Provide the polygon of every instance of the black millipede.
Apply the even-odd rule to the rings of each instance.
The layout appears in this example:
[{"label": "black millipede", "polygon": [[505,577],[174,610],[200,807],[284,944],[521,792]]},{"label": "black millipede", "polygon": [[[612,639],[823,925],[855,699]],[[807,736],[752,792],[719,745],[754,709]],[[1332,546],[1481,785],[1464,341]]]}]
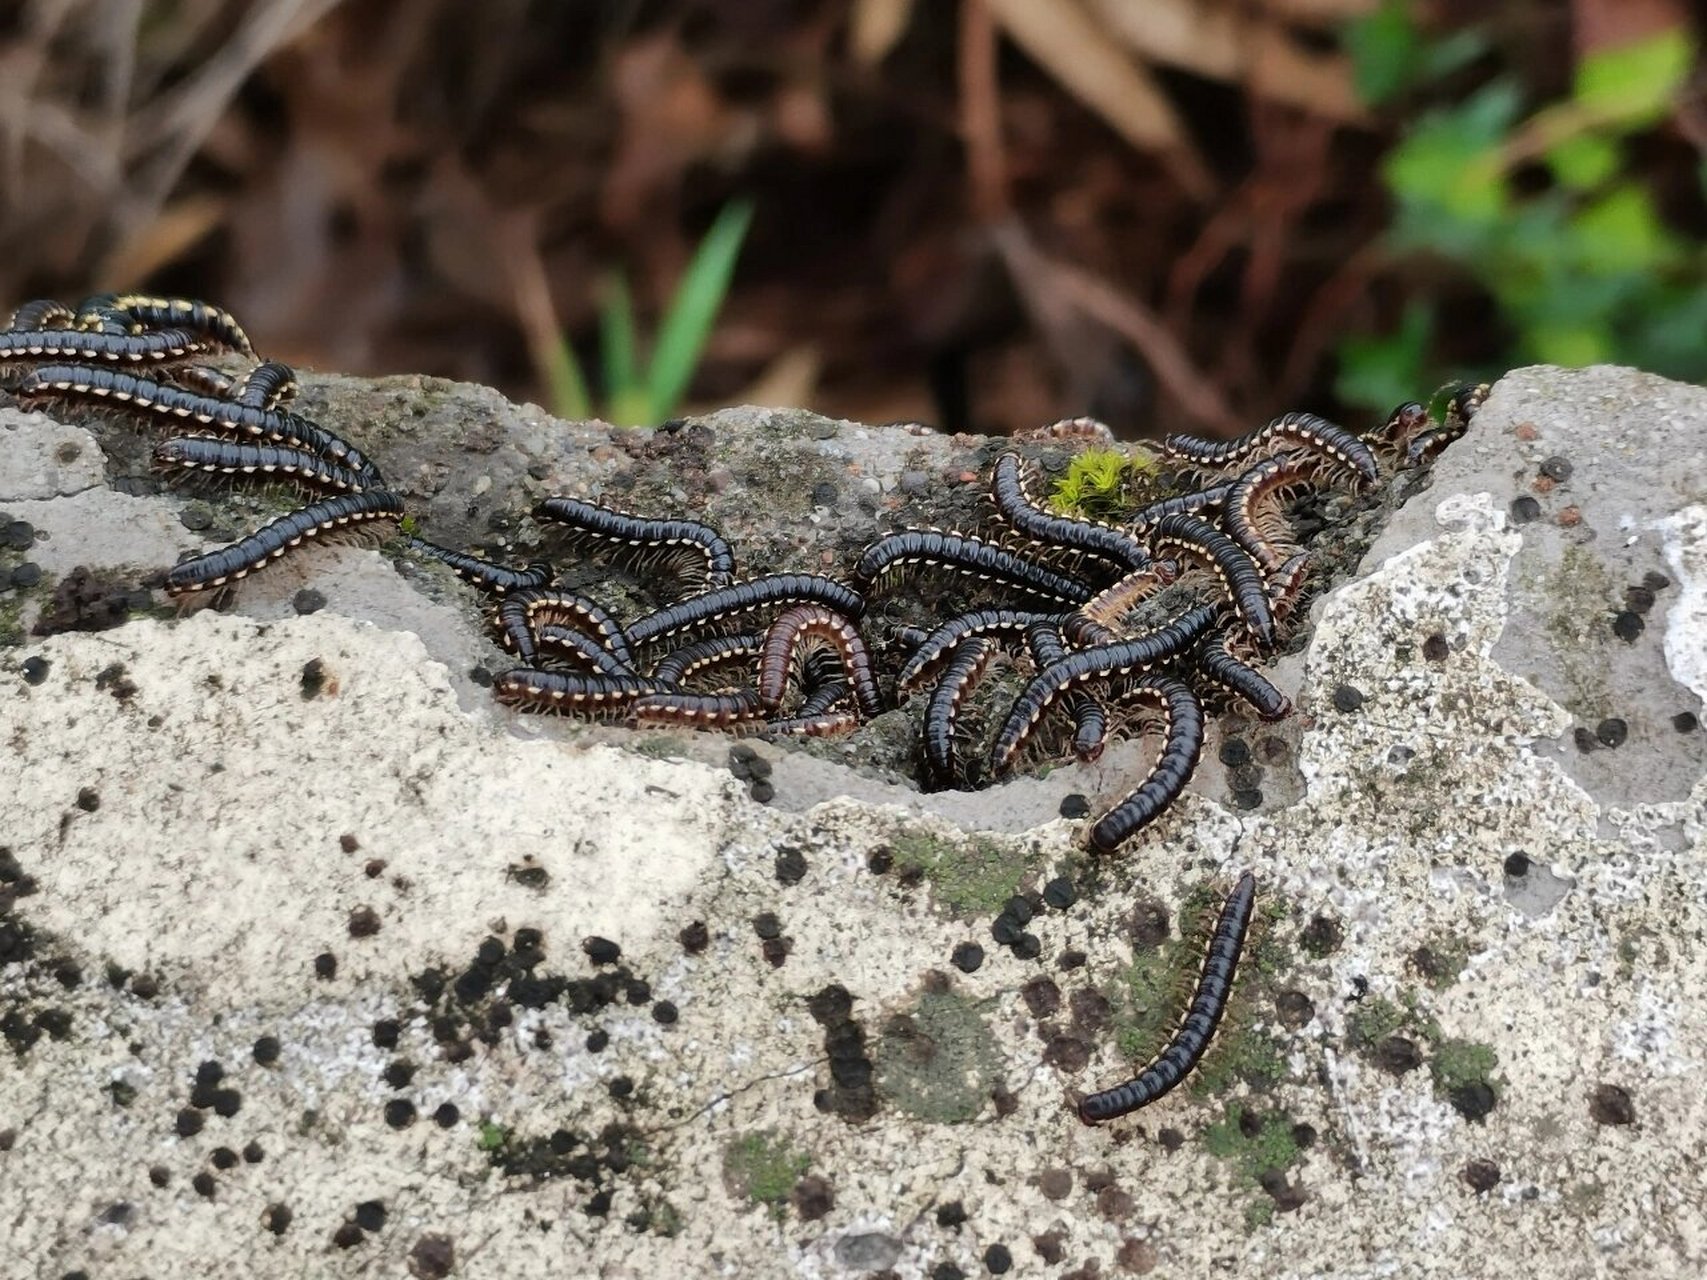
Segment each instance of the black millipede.
[{"label": "black millipede", "polygon": [[1211,606],[1197,606],[1159,628],[1136,638],[1078,650],[1038,673],[1019,694],[993,744],[990,757],[992,769],[998,772],[1008,769],[1046,711],[1069,689],[1092,680],[1119,677],[1142,671],[1187,652],[1214,622],[1220,610]]},{"label": "black millipede", "polygon": [[588,633],[627,665],[634,667],[633,650],[637,646],[613,616],[595,601],[559,587],[515,587],[499,602],[497,617],[502,644],[521,654],[521,631],[536,635],[539,628],[546,625],[571,627]]},{"label": "black millipede", "polygon": [[1253,913],[1256,887],[1253,875],[1245,870],[1223,904],[1207,946],[1195,989],[1182,1020],[1165,1047],[1128,1082],[1085,1096],[1076,1107],[1080,1120],[1092,1125],[1126,1115],[1164,1096],[1184,1080],[1205,1054],[1222,1019],[1232,988]]},{"label": "black millipede", "polygon": [[538,650],[551,650],[564,655],[577,667],[594,674],[622,677],[639,675],[630,665],[604,647],[596,638],[576,628],[549,624],[540,626],[534,638]]},{"label": "black millipede", "polygon": [[313,451],[363,476],[369,484],[382,484],[378,469],[355,446],[305,417],[283,410],[267,410],[185,390],[120,370],[96,366],[53,364],[33,369],[21,380],[18,396],[66,394],[93,399],[112,399],[159,415],[192,420],[215,431]]},{"label": "black millipede", "polygon": [[1171,515],[1159,522],[1151,536],[1159,556],[1169,549],[1198,561],[1214,571],[1229,602],[1252,635],[1265,650],[1274,642],[1274,620],[1264,578],[1251,556],[1229,537],[1199,517],[1187,515]]},{"label": "black millipede", "polygon": [[248,536],[228,546],[179,563],[166,573],[165,590],[172,596],[219,587],[242,578],[270,563],[307,539],[354,524],[402,517],[404,507],[400,498],[385,490],[371,489],[359,494],[344,494],[317,502],[274,520]]},{"label": "black millipede", "polygon": [[1102,643],[1117,630],[1123,618],[1147,597],[1175,582],[1178,576],[1178,567],[1170,560],[1158,559],[1146,566],[1128,573],[1117,582],[1101,591],[1063,620],[1063,633],[1075,644]]},{"label": "black millipede", "polygon": [[[1073,719],[1075,730],[1072,746],[1075,757],[1084,763],[1093,763],[1100,758],[1106,744],[1109,728],[1108,710],[1097,698],[1085,691],[1075,689],[1064,692],[1060,698],[1061,706]],[[1039,621],[1026,627],[1025,638],[1035,666],[1040,670],[1054,665],[1068,657],[1060,628],[1050,621]]]},{"label": "black millipede", "polygon": [[762,714],[758,692],[751,688],[743,688],[730,693],[657,692],[637,699],[628,706],[628,722],[638,727],[657,726],[676,726],[706,728],[730,728],[761,720]]},{"label": "black millipede", "polygon": [[1355,488],[1376,482],[1379,472],[1370,446],[1349,431],[1310,412],[1294,411],[1277,416],[1264,426],[1227,441],[1212,441],[1188,435],[1166,436],[1161,444],[1164,454],[1195,467],[1214,468],[1238,465],[1261,450],[1302,447],[1317,454],[1346,471]]},{"label": "black millipede", "polygon": [[1448,445],[1462,437],[1476,413],[1487,398],[1490,389],[1487,383],[1462,386],[1449,399],[1445,423],[1422,432],[1408,446],[1405,456],[1405,466],[1417,466],[1432,460]]},{"label": "black millipede", "polygon": [[1127,682],[1116,694],[1117,703],[1141,702],[1157,709],[1162,721],[1162,746],[1149,773],[1126,797],[1092,826],[1087,839],[1093,851],[1110,854],[1162,814],[1188,785],[1204,746],[1205,723],[1201,701],[1188,684],[1171,677],[1149,674]]},{"label": "black millipede", "polygon": [[1289,714],[1292,708],[1290,700],[1259,672],[1230,653],[1224,635],[1216,634],[1207,638],[1200,646],[1196,655],[1196,673],[1223,690],[1242,699],[1264,720],[1279,720]]},{"label": "black millipede", "polygon": [[869,589],[890,572],[914,565],[943,568],[1048,598],[1078,604],[1089,598],[1092,588],[1078,579],[1042,567],[1029,560],[977,538],[930,529],[904,531],[888,535],[867,546],[849,576],[860,589]]},{"label": "black millipede", "polygon": [[550,565],[542,562],[534,562],[518,570],[480,559],[411,535],[402,539],[403,545],[409,550],[445,565],[461,578],[485,593],[500,597],[517,590],[545,587],[552,581],[553,571]]},{"label": "black millipede", "polygon": [[761,654],[758,687],[761,709],[773,713],[781,704],[795,660],[803,645],[812,639],[827,642],[837,652],[845,679],[851,684],[861,716],[872,718],[882,713],[882,701],[867,648],[856,626],[847,618],[820,605],[796,605],[778,615],[767,632]]},{"label": "black millipede", "polygon": [[528,711],[569,712],[590,717],[614,714],[641,698],[655,693],[658,687],[655,682],[643,677],[546,671],[524,666],[504,673],[494,679],[493,690],[498,703]]},{"label": "black millipede", "polygon": [[80,311],[74,320],[74,327],[83,331],[119,335],[137,335],[145,331],[145,326],[129,315],[113,307],[86,307]]},{"label": "black millipede", "polygon": [[157,443],[153,452],[153,462],[161,467],[225,474],[276,474],[315,488],[358,493],[370,487],[370,482],[361,474],[336,464],[319,454],[282,445],[253,444],[212,436],[186,435],[170,437]]},{"label": "black millipede", "polygon": [[754,632],[745,632],[732,635],[711,637],[692,642],[672,651],[654,665],[652,675],[662,685],[677,686],[703,672],[736,663],[753,666],[762,651],[764,635]]},{"label": "black millipede", "polygon": [[680,549],[702,558],[705,583],[711,590],[729,585],[734,579],[735,565],[732,547],[713,527],[684,519],[649,519],[618,511],[585,500],[568,497],[550,497],[536,504],[534,518],[560,524],[582,535],[636,549]]},{"label": "black millipede", "polygon": [[801,604],[820,604],[855,620],[864,613],[865,601],[858,592],[836,580],[818,575],[799,573],[778,573],[751,579],[685,599],[634,621],[626,631],[636,649],[705,626],[719,624],[765,608]]},{"label": "black millipede", "polygon": [[[1285,521],[1278,511],[1291,489],[1311,483],[1315,465],[1309,460],[1295,454],[1260,460],[1239,476],[1223,511],[1223,524],[1229,536],[1250,555],[1264,574],[1273,573],[1284,563],[1291,552],[1291,546],[1277,544],[1268,521]],[[1273,503],[1276,511],[1264,512],[1264,503]]]},{"label": "black millipede", "polygon": [[235,397],[239,403],[267,410],[273,410],[295,398],[298,389],[294,370],[291,366],[275,361],[266,361],[255,366],[234,388]]},{"label": "black millipede", "polygon": [[55,299],[34,299],[21,304],[13,311],[6,322],[4,329],[12,332],[53,328],[74,328],[75,312]]},{"label": "black millipede", "polygon": [[1232,492],[1234,482],[1228,481],[1216,485],[1180,494],[1153,502],[1142,508],[1131,517],[1128,525],[1137,532],[1152,528],[1167,516],[1178,514],[1196,514],[1220,508]]},{"label": "black millipede", "polygon": [[974,637],[961,641],[953,651],[927,701],[922,733],[923,750],[927,779],[942,787],[953,786],[957,773],[955,751],[956,722],[961,705],[984,674],[996,650],[990,639]]},{"label": "black millipede", "polygon": [[1364,433],[1365,438],[1383,445],[1403,450],[1415,434],[1429,425],[1429,414],[1427,405],[1413,401],[1398,405],[1380,425]]},{"label": "black millipede", "polygon": [[1277,626],[1285,624],[1298,604],[1311,567],[1309,553],[1299,552],[1291,557],[1275,571],[1269,575],[1269,594]]},{"label": "black millipede", "polygon": [[98,294],[85,299],[77,307],[79,317],[106,312],[120,312],[147,329],[177,328],[187,330],[235,353],[254,358],[255,352],[248,336],[232,315],[221,308],[201,301],[136,294]]},{"label": "black millipede", "polygon": [[183,389],[223,400],[235,400],[235,392],[239,379],[219,369],[205,365],[183,365],[172,370],[171,375],[173,382]]},{"label": "black millipede", "polygon": [[26,360],[88,361],[119,365],[156,364],[188,358],[205,350],[204,344],[181,330],[166,330],[135,335],[125,335],[67,329],[0,332],[0,364],[15,363]]},{"label": "black millipede", "polygon": [[990,489],[991,499],[1002,519],[1022,534],[1053,547],[1079,551],[1114,563],[1129,571],[1149,564],[1150,554],[1136,539],[1118,529],[1095,521],[1053,514],[1043,509],[1028,492],[1024,460],[1016,453],[1005,453],[997,459],[992,473]]},{"label": "black millipede", "polygon": [[958,616],[926,635],[909,657],[897,679],[897,692],[912,692],[935,676],[950,659],[954,650],[966,639],[996,633],[1024,633],[1035,623],[1059,624],[1065,615],[997,608],[972,611]]}]

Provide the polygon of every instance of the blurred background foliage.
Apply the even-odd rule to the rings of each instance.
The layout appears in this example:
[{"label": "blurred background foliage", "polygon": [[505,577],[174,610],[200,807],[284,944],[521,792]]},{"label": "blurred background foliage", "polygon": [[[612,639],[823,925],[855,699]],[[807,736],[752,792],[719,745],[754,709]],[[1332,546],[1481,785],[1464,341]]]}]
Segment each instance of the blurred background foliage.
[{"label": "blurred background foliage", "polygon": [[655,422],[686,404],[793,403],[868,421],[912,420],[999,433],[1090,412],[1132,437],[1175,428],[1230,433],[1287,407],[1314,407],[1358,425],[1439,383],[1534,361],[1631,363],[1687,379],[1707,378],[1707,97],[1688,0],[936,0],[16,0],[0,7],[0,301],[138,287],[210,298],[236,311],[269,355],[311,367],[476,379],[568,411]]}]

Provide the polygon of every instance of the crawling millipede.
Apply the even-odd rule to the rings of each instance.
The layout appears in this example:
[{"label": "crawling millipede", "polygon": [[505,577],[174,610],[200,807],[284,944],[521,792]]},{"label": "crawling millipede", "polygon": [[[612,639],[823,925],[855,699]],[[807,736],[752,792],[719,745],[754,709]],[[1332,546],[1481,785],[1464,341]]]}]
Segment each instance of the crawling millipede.
[{"label": "crawling millipede", "polygon": [[627,665],[634,666],[633,643],[624,629],[611,614],[595,601],[572,591],[548,586],[523,586],[509,589],[500,602],[495,616],[506,647],[523,657],[524,664],[532,664],[522,649],[533,649],[539,627],[550,625],[569,627],[586,632]]},{"label": "crawling millipede", "polygon": [[637,726],[677,726],[701,728],[726,728],[761,722],[763,712],[757,692],[750,688],[743,688],[730,693],[655,692],[634,700],[628,708],[627,720]]},{"label": "crawling millipede", "polygon": [[829,577],[799,573],[778,573],[740,582],[683,600],[638,619],[626,629],[630,640],[638,648],[769,608],[808,604],[821,604],[854,620],[864,613],[865,601],[857,591]]},{"label": "crawling millipede", "polygon": [[672,686],[679,685],[704,672],[731,665],[753,666],[761,653],[764,636],[755,632],[744,632],[731,635],[710,637],[684,645],[659,660],[653,668],[653,675],[660,683]]},{"label": "crawling millipede", "polygon": [[998,608],[972,611],[958,616],[924,636],[910,654],[897,679],[897,690],[904,693],[916,690],[935,676],[951,659],[954,650],[964,641],[973,637],[1007,633],[1024,634],[1033,624],[1041,622],[1059,623],[1064,615]]},{"label": "crawling millipede", "polygon": [[922,733],[923,754],[928,779],[943,787],[952,786],[957,777],[955,750],[956,720],[962,703],[984,674],[995,652],[994,644],[988,639],[976,637],[962,640],[953,651],[927,701]]},{"label": "crawling millipede", "polygon": [[599,674],[555,672],[522,667],[504,673],[494,678],[494,695],[501,704],[532,711],[563,712],[596,717],[618,714],[635,702],[658,691],[656,682],[642,677]]},{"label": "crawling millipede", "polygon": [[238,580],[259,569],[309,539],[343,527],[377,520],[398,519],[403,515],[403,504],[396,495],[377,488],[358,494],[346,494],[320,501],[281,517],[227,547],[192,558],[177,565],[166,573],[165,590],[172,596],[216,588]]},{"label": "crawling millipede", "polygon": [[1220,911],[1205,952],[1196,987],[1180,1023],[1164,1048],[1127,1082],[1083,1097],[1077,1106],[1078,1115],[1085,1124],[1094,1124],[1124,1116],[1165,1095],[1185,1079],[1207,1050],[1222,1019],[1231,991],[1253,912],[1256,888],[1252,873],[1244,871]]},{"label": "crawling millipede", "polygon": [[1051,547],[1080,551],[1110,562],[1128,571],[1144,568],[1150,561],[1150,553],[1136,538],[1113,527],[1086,519],[1056,515],[1044,510],[1028,492],[1024,460],[1015,453],[1003,453],[994,464],[990,488],[991,499],[1000,517],[1019,532]]},{"label": "crawling millipede", "polygon": [[1258,567],[1248,554],[1230,538],[1199,517],[1188,515],[1170,515],[1159,522],[1152,537],[1160,553],[1171,550],[1178,555],[1197,560],[1218,575],[1223,592],[1259,645],[1267,649],[1274,641],[1274,619],[1265,581]]},{"label": "crawling millipede", "polygon": [[76,329],[32,329],[0,333],[0,365],[29,361],[36,362],[86,361],[104,365],[150,365],[185,359],[200,353],[207,348],[199,341],[181,330],[167,330],[134,335],[84,331]]},{"label": "crawling millipede", "polygon": [[519,570],[500,565],[438,545],[412,535],[406,535],[402,540],[404,546],[410,550],[447,566],[460,578],[488,594],[500,597],[514,591],[548,586],[553,576],[551,566],[542,562],[532,563]]},{"label": "crawling millipede", "polygon": [[721,588],[734,582],[735,562],[731,545],[714,529],[700,522],[678,519],[649,519],[621,512],[585,500],[567,497],[553,497],[542,500],[534,509],[535,518],[566,527],[576,534],[633,550],[681,551],[694,555],[698,561],[698,574],[707,588]]},{"label": "crawling millipede", "polygon": [[4,332],[15,333],[19,331],[55,328],[63,329],[74,327],[75,314],[71,309],[54,299],[35,299],[19,305],[8,318],[4,326]]},{"label": "crawling millipede", "polygon": [[987,580],[1053,600],[1076,604],[1086,600],[1092,592],[1086,584],[1064,573],[1058,573],[980,539],[934,530],[910,530],[889,535],[868,546],[851,571],[852,580],[863,590],[870,590],[891,573],[911,566],[936,567]]},{"label": "crawling millipede", "polygon": [[882,713],[882,700],[873,672],[871,660],[860,633],[851,620],[820,605],[800,605],[786,610],[772,623],[763,643],[757,692],[761,709],[768,713],[780,707],[791,670],[803,644],[815,639],[828,643],[838,655],[844,676],[852,689],[861,715],[870,718]]},{"label": "crawling millipede", "polygon": [[223,474],[280,476],[317,489],[359,493],[371,486],[366,477],[311,451],[280,445],[256,445],[214,436],[180,435],[161,440],[152,453],[156,466]]},{"label": "crawling millipede", "polygon": [[77,307],[78,317],[119,314],[144,329],[174,328],[190,332],[210,344],[253,359],[255,351],[247,335],[233,317],[223,309],[201,301],[136,294],[100,294],[84,299]]},{"label": "crawling millipede", "polygon": [[1355,488],[1374,483],[1379,471],[1369,446],[1349,431],[1312,413],[1292,412],[1278,416],[1264,426],[1228,441],[1210,441],[1186,435],[1170,435],[1161,442],[1164,454],[1196,468],[1218,469],[1242,463],[1256,455],[1279,449],[1302,449],[1315,453],[1347,474]]},{"label": "crawling millipede", "polygon": [[1092,826],[1088,840],[1093,850],[1109,854],[1157,818],[1187,786],[1201,753],[1205,729],[1201,702],[1189,685],[1175,678],[1146,674],[1126,683],[1114,696],[1121,706],[1139,702],[1156,710],[1161,717],[1163,745],[1148,775],[1119,803]]}]

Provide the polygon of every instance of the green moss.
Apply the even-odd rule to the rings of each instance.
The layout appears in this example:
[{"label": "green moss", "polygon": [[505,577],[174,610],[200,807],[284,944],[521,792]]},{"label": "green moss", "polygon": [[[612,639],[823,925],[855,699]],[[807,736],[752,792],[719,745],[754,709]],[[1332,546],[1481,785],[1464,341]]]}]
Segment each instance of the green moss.
[{"label": "green moss", "polygon": [[17,646],[25,641],[25,633],[22,617],[26,596],[21,592],[14,592],[0,598],[0,648]]},{"label": "green moss", "polygon": [[1598,557],[1586,548],[1573,544],[1565,546],[1557,564],[1544,574],[1540,586],[1541,594],[1554,605],[1544,621],[1565,681],[1564,704],[1578,719],[1593,722],[1610,713],[1610,694],[1606,679],[1606,666],[1597,649],[1608,637],[1607,620],[1618,597],[1618,587]]},{"label": "green moss", "polygon": [[1430,1060],[1430,1069],[1437,1089],[1443,1093],[1449,1093],[1473,1084],[1484,1084],[1494,1088],[1493,1076],[1498,1064],[1497,1053],[1491,1046],[1475,1042],[1452,1039],[1438,1043]]},{"label": "green moss", "polygon": [[1118,518],[1135,505],[1134,493],[1156,470],[1155,460],[1147,452],[1132,456],[1116,449],[1090,449],[1075,456],[1062,476],[1051,486],[1049,505],[1059,513],[1097,518]]},{"label": "green moss", "polygon": [[668,1238],[678,1235],[684,1225],[684,1221],[680,1213],[669,1200],[661,1200],[651,1210],[649,1226],[653,1233]]},{"label": "green moss", "polygon": [[972,1121],[980,1114],[998,1077],[999,1057],[993,1036],[976,1003],[952,992],[926,992],[912,1012],[889,1019],[873,1051],[877,1091],[890,1104],[912,1116],[933,1123],[951,1124]]},{"label": "green moss", "polygon": [[1177,1022],[1184,1002],[1189,998],[1184,968],[1190,964],[1184,940],[1171,940],[1158,948],[1138,953],[1122,974],[1120,988],[1111,1001],[1115,1009],[1114,1026],[1116,1041],[1124,1055],[1135,1063],[1147,1061],[1163,1046]]},{"label": "green moss", "polygon": [[627,744],[631,750],[646,757],[658,759],[683,758],[689,754],[686,744],[680,735],[666,732],[651,732],[634,736]]},{"label": "green moss", "polygon": [[1224,1024],[1192,1077],[1192,1092],[1200,1097],[1222,1094],[1241,1081],[1258,1090],[1271,1087],[1286,1075],[1286,1065],[1280,1046],[1273,1038],[1248,1026],[1235,1027]]},{"label": "green moss", "polygon": [[1384,997],[1376,996],[1364,1000],[1347,1019],[1348,1035],[1353,1048],[1361,1052],[1368,1052],[1394,1034],[1407,1023],[1409,1015],[1405,1009]]},{"label": "green moss", "polygon": [[509,1139],[509,1131],[504,1127],[492,1122],[484,1122],[480,1125],[477,1141],[479,1149],[488,1153],[500,1150]]},{"label": "green moss", "polygon": [[961,915],[983,915],[1000,909],[1017,890],[1031,866],[1029,851],[1022,845],[981,836],[965,840],[946,839],[923,830],[898,833],[890,842],[898,866],[920,872],[931,882],[938,901]]},{"label": "green moss", "polygon": [[1245,1225],[1249,1232],[1272,1223],[1275,1211],[1273,1200],[1264,1198],[1253,1198],[1247,1203],[1244,1215]]},{"label": "green moss", "polygon": [[1209,1126],[1203,1134],[1205,1146],[1210,1155],[1233,1164],[1239,1183],[1255,1187],[1265,1175],[1282,1173],[1299,1160],[1300,1149],[1293,1135],[1293,1126],[1289,1118],[1280,1113],[1270,1114],[1252,1122],[1245,1119],[1245,1107],[1236,1102],[1228,1104],[1222,1120]]},{"label": "green moss", "polygon": [[801,1177],[810,1166],[810,1157],[792,1148],[781,1135],[769,1130],[744,1135],[729,1145],[724,1151],[723,1172],[726,1184],[734,1196],[769,1206],[780,1216],[783,1206]]},{"label": "green moss", "polygon": [[1417,966],[1427,984],[1434,990],[1443,990],[1455,984],[1461,975],[1469,956],[1469,944],[1461,938],[1446,936],[1432,941],[1419,951]]}]

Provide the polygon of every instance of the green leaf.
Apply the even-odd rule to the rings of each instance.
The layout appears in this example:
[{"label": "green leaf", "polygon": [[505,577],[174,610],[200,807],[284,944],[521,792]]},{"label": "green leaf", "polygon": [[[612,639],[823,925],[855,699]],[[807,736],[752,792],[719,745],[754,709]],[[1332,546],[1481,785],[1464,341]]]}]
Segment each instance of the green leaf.
[{"label": "green leaf", "polygon": [[1405,0],[1386,0],[1381,6],[1370,13],[1347,24],[1342,31],[1342,42],[1351,59],[1354,85],[1359,97],[1368,105],[1377,106],[1395,97],[1414,81],[1417,67],[1419,36]]},{"label": "green leaf", "polygon": [[1593,52],[1581,61],[1575,75],[1574,100],[1597,118],[1635,129],[1651,125],[1668,114],[1673,98],[1689,74],[1695,53],[1689,34],[1681,26],[1640,41]]},{"label": "green leaf", "polygon": [[1519,108],[1519,90],[1514,83],[1502,80],[1491,84],[1454,109],[1428,115],[1387,157],[1382,168],[1388,184],[1399,200],[1470,223],[1491,223],[1505,214],[1509,200],[1500,151],[1506,133]]},{"label": "green leaf", "polygon": [[1571,220],[1577,260],[1587,271],[1605,275],[1651,271],[1673,256],[1674,243],[1670,232],[1665,228],[1647,190],[1633,183],[1618,186],[1579,211]]},{"label": "green leaf", "polygon": [[1407,307],[1397,332],[1383,337],[1351,336],[1342,341],[1338,349],[1339,369],[1334,392],[1342,401],[1381,412],[1416,396],[1424,383],[1435,319],[1431,305],[1415,301]]},{"label": "green leaf", "polygon": [[547,352],[545,373],[553,411],[556,416],[572,420],[583,420],[592,416],[592,407],[582,370],[566,337],[559,331],[552,349]]},{"label": "green leaf", "polygon": [[1420,52],[1418,69],[1414,79],[1424,81],[1439,79],[1465,67],[1488,51],[1490,43],[1486,34],[1480,28],[1468,27],[1427,44]]},{"label": "green leaf", "polygon": [[751,201],[739,200],[726,205],[708,231],[677,290],[659,333],[648,376],[650,422],[669,419],[685,394],[726,294],[753,211]]},{"label": "green leaf", "polygon": [[611,421],[619,425],[640,425],[616,415],[614,406],[634,401],[640,381],[636,371],[636,331],[631,297],[624,274],[617,270],[606,281],[604,301],[600,316],[600,340],[605,399],[612,412]]},{"label": "green leaf", "polygon": [[1581,134],[1564,138],[1546,151],[1546,161],[1556,180],[1565,187],[1576,190],[1588,190],[1600,185],[1617,173],[1622,160],[1621,148],[1613,139],[1593,134]]},{"label": "green leaf", "polygon": [[1569,367],[1579,367],[1606,361],[1610,358],[1611,346],[1608,334],[1602,329],[1562,319],[1557,322],[1534,328],[1525,335],[1524,345],[1533,358],[1539,362]]}]

